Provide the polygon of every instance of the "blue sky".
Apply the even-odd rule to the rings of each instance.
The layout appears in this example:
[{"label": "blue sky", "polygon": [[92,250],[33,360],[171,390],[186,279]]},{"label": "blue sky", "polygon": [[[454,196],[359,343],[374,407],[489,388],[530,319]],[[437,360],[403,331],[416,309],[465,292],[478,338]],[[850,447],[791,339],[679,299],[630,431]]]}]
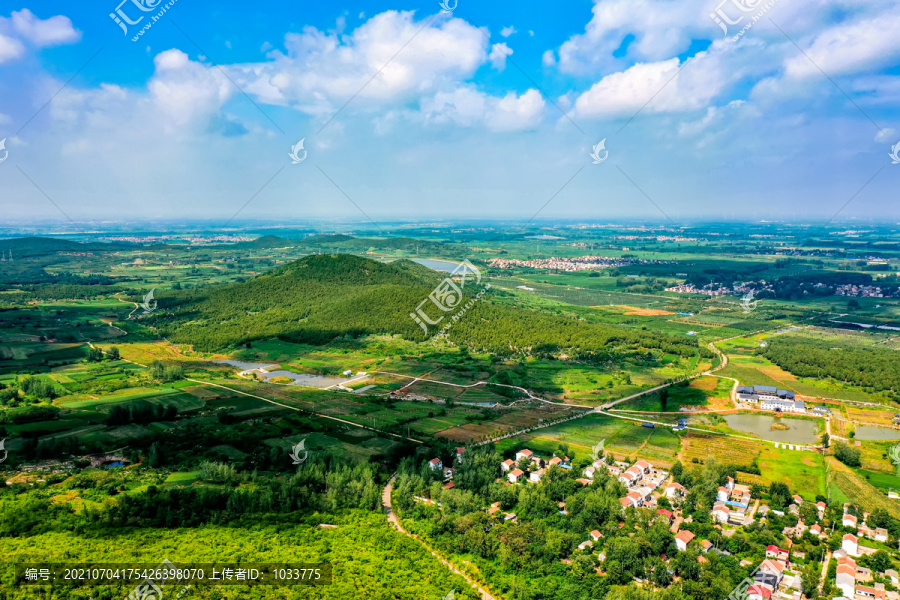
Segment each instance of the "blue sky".
[{"label": "blue sky", "polygon": [[[0,15],[0,136],[9,155],[0,165],[0,201],[8,219],[122,220],[126,219],[339,218],[364,220],[458,218],[611,219],[633,217],[669,222],[724,218],[826,220],[832,217],[897,222],[900,169],[888,156],[900,139],[900,5],[888,1],[786,0],[576,0],[560,3],[459,0],[451,13],[435,2],[264,3],[133,0],[85,5],[51,1],[6,4]],[[304,160],[294,165],[288,153],[302,138]],[[605,141],[598,165],[589,155],[601,139]],[[123,31],[110,14],[135,22]]]}]

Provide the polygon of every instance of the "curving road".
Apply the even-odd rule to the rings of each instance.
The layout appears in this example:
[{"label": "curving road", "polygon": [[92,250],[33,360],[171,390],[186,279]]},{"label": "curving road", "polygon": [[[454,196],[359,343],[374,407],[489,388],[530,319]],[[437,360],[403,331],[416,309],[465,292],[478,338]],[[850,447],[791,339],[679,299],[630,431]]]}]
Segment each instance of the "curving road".
[{"label": "curving road", "polygon": [[382,495],[382,502],[384,510],[389,522],[393,526],[400,532],[419,543],[445,566],[454,573],[465,579],[480,595],[483,600],[498,600],[464,573],[447,560],[440,555],[424,542],[416,536],[406,531],[393,511],[391,496],[393,489],[393,485],[397,477],[395,473],[383,490]]}]

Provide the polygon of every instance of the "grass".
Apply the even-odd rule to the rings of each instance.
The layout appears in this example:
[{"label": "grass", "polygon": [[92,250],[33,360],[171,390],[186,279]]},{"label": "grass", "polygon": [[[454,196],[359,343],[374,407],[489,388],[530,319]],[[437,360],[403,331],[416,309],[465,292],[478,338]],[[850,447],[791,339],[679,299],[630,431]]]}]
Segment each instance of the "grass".
[{"label": "grass", "polygon": [[813,501],[817,495],[826,495],[825,458],[817,452],[813,452],[779,449],[766,444],[759,457],[759,466],[762,478],[770,482],[784,482],[794,491],[806,500]]}]

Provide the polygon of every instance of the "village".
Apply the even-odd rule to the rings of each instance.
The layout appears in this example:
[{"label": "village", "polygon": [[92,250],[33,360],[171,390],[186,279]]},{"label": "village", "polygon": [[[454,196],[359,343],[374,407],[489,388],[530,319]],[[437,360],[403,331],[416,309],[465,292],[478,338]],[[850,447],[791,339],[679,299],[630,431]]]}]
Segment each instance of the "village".
[{"label": "village", "polygon": [[[805,502],[801,496],[793,494],[784,510],[777,510],[754,494],[756,487],[726,475],[711,501],[708,524],[696,521],[695,514],[683,516],[683,502],[693,492],[673,479],[671,472],[639,458],[630,463],[601,452],[592,454],[593,461],[581,470],[575,481],[586,487],[609,477],[621,484],[626,493],[619,499],[621,518],[625,521],[628,511],[642,512],[652,523],[663,522],[672,535],[677,553],[695,553],[697,563],[707,563],[710,552],[731,556],[723,542],[740,530],[759,524],[765,528],[779,518],[795,519],[797,524],[780,529],[786,544],[767,546],[764,559],[728,598],[735,600],[802,600],[802,573],[807,554],[793,547],[813,538],[828,548],[822,571],[837,592],[832,600],[900,600],[900,577],[887,558],[886,545],[892,537],[887,528],[870,525],[872,515],[848,503],[831,509],[825,501]],[[498,465],[501,476],[495,482],[504,486],[539,485],[550,470],[556,468],[571,472],[575,469],[569,456],[554,456],[546,460],[525,447]],[[584,532],[576,551],[595,557],[601,573],[606,557],[604,534],[596,529]],[[444,480],[442,490],[454,489],[453,477],[456,471],[435,457],[427,465]],[[488,516],[504,523],[518,523],[516,512],[504,511],[499,500],[484,509]],[[454,464],[462,464],[467,449],[458,447]],[[564,517],[568,515],[565,502],[559,502],[558,513]],[[748,568],[754,563],[745,559],[739,565]],[[700,528],[715,535],[696,535]],[[432,503],[428,498],[416,498],[421,501]],[[769,395],[768,389],[758,391]]]}]

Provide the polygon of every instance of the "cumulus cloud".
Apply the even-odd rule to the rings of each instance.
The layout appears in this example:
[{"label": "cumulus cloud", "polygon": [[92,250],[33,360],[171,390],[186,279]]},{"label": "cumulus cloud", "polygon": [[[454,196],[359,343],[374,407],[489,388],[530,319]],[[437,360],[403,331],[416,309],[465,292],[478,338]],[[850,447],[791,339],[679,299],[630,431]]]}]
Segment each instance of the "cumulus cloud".
[{"label": "cumulus cloud", "polygon": [[356,94],[357,102],[381,103],[411,100],[442,89],[448,89],[460,81],[468,78],[488,59],[487,42],[482,32],[461,19],[436,20],[424,29],[424,23],[415,21],[412,11],[387,11],[373,17],[348,34],[338,35],[307,26],[301,33],[290,33],[285,38],[285,51],[272,51],[267,62],[227,67],[230,74],[243,89],[268,103],[288,105],[311,114],[327,113]]},{"label": "cumulus cloud", "polygon": [[520,95],[510,92],[502,98],[487,95],[471,86],[462,86],[450,92],[440,92],[421,102],[421,113],[427,123],[446,124],[451,123],[465,127],[472,127],[482,125],[495,132],[509,132],[533,129],[541,123],[547,103],[537,90],[531,89]]},{"label": "cumulus cloud", "polygon": [[488,57],[495,69],[502,72],[506,66],[506,58],[513,53],[513,52],[506,43],[497,43],[492,46],[491,52]]},{"label": "cumulus cloud", "polygon": [[172,49],[158,54],[154,60],[156,71],[148,86],[151,97],[156,105],[168,118],[168,122],[178,127],[202,117],[209,117],[220,109],[232,94],[234,89],[230,82],[216,69],[191,60],[183,51]]},{"label": "cumulus cloud", "polygon": [[508,26],[501,29],[500,34],[502,37],[507,38],[516,33],[518,33],[514,26]]},{"label": "cumulus cloud", "polygon": [[0,34],[0,64],[17,59],[24,55],[25,48],[20,41],[12,37]]},{"label": "cumulus cloud", "polygon": [[820,68],[831,76],[863,72],[893,64],[900,54],[900,46],[897,42],[897,33],[900,29],[900,11],[896,10],[873,17],[834,26],[820,33],[804,51],[806,55],[793,55],[784,62],[785,76],[794,79],[802,79],[812,76],[821,77]]},{"label": "cumulus cloud", "polygon": [[609,71],[622,65],[623,61],[612,56],[627,38],[633,37],[633,41],[628,46],[626,55],[633,60],[654,61],[668,58],[687,49],[694,38],[708,38],[715,34],[715,28],[708,16],[710,9],[710,0],[685,0],[676,3],[669,0],[595,0],[592,20],[586,25],[584,33],[573,35],[558,50],[560,70],[567,73],[580,74]]},{"label": "cumulus cloud", "polygon": [[725,90],[732,76],[719,53],[701,52],[692,59],[696,64],[686,66],[679,74],[682,64],[678,58],[651,63],[640,63],[621,72],[611,74],[604,77],[576,99],[575,104],[576,115],[588,117],[623,116],[636,112],[646,105],[645,112],[680,112],[700,109],[705,107]]},{"label": "cumulus cloud", "polygon": [[81,40],[81,33],[73,28],[70,18],[60,15],[51,17],[43,20],[34,15],[31,11],[26,8],[19,11],[13,11],[11,16],[12,28],[24,38],[37,47],[41,47],[73,43]]},{"label": "cumulus cloud", "polygon": [[26,50],[25,41],[37,48],[76,42],[80,39],[81,33],[74,29],[69,18],[62,16],[56,16],[43,20],[37,17],[27,8],[20,11],[13,11],[10,17],[0,17],[0,64],[18,59],[25,55]]},{"label": "cumulus cloud", "polygon": [[553,50],[546,50],[542,56],[542,64],[546,67],[550,67],[556,65],[556,58]]}]

